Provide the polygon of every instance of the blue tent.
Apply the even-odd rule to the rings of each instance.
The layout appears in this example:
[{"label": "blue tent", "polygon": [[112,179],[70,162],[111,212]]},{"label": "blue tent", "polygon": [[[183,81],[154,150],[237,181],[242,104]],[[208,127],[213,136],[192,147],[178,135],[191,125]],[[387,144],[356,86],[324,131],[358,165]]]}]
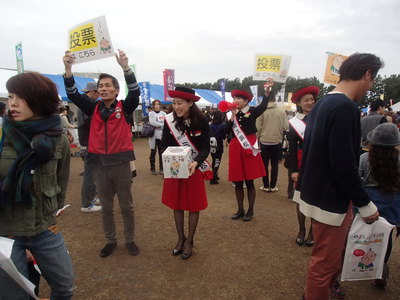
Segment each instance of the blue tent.
[{"label": "blue tent", "polygon": [[[70,101],[67,96],[66,94],[63,77],[62,75],[42,74],[54,82],[57,87],[58,93],[62,100],[65,101]],[[97,82],[92,78],[88,78],[84,77],[74,76],[75,82],[79,92],[85,87],[88,82]]]},{"label": "blue tent", "polygon": [[222,99],[222,97],[218,95],[215,91],[202,89],[195,89],[195,92],[200,96],[209,102],[213,104],[218,104]]},{"label": "blue tent", "polygon": [[161,104],[171,104],[171,102],[169,101],[165,101],[164,98],[164,87],[163,85],[151,84],[150,85],[150,97],[153,99],[157,99],[161,101]]},{"label": "blue tent", "polygon": [[[58,91],[59,95],[63,101],[70,101],[66,94],[63,77],[62,75],[42,74],[52,80],[56,84]],[[164,100],[164,85],[150,84],[150,96],[152,100],[156,99],[160,100],[162,104],[167,105],[172,103]],[[195,89],[195,92],[204,99],[212,104],[218,104],[222,98],[214,91],[202,89]],[[74,76],[75,82],[79,92],[85,87],[88,82],[97,82],[92,78],[88,78],[84,77]]]}]

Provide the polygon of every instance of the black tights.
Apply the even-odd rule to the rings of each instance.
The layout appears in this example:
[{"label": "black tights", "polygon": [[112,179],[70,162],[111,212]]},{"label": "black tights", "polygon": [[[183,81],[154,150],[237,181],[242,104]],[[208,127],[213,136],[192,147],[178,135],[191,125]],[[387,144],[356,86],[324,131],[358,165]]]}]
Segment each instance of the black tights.
[{"label": "black tights", "polygon": [[194,237],[199,217],[199,212],[189,212],[189,217],[188,221],[189,225],[188,235],[186,239],[184,232],[184,210],[174,210],[174,218],[177,232],[178,236],[178,241],[175,249],[179,250],[180,249],[184,248],[183,252],[186,254],[190,254],[194,243]]},{"label": "black tights", "polygon": [[[247,193],[249,204],[248,212],[253,212],[256,194],[253,180],[247,180],[245,181],[247,188]],[[244,201],[244,194],[243,181],[235,181],[235,191],[238,208],[239,211],[244,211],[243,203]]]}]

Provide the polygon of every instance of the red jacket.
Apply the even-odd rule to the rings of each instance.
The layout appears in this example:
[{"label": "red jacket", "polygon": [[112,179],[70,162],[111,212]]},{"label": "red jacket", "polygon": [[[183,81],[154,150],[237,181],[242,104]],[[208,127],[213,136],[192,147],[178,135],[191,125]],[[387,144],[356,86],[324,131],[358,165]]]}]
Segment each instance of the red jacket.
[{"label": "red jacket", "polygon": [[121,101],[118,101],[114,111],[110,116],[106,122],[101,119],[99,107],[99,103],[97,104],[92,116],[90,132],[88,152],[95,154],[110,154],[133,151],[132,136],[130,126],[126,121]]}]

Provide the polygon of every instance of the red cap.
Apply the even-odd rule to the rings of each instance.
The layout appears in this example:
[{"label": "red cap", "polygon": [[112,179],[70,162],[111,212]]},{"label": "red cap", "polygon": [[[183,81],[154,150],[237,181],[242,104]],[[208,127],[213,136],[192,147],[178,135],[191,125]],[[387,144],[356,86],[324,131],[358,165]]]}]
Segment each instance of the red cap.
[{"label": "red cap", "polygon": [[176,87],[175,90],[168,90],[168,92],[169,96],[174,98],[174,97],[190,101],[190,100],[194,102],[198,101],[200,98],[200,97],[195,95],[195,91],[192,89],[184,87]]},{"label": "red cap", "polygon": [[233,90],[231,93],[232,98],[237,97],[241,97],[249,101],[251,101],[253,99],[253,95],[245,91],[237,89],[238,90]]},{"label": "red cap", "polygon": [[317,97],[319,92],[319,88],[316,86],[308,86],[310,87],[303,88],[299,90],[293,95],[291,100],[293,104],[294,103],[297,103],[299,99],[300,100],[302,96],[309,94],[311,94],[315,96],[313,97]]}]

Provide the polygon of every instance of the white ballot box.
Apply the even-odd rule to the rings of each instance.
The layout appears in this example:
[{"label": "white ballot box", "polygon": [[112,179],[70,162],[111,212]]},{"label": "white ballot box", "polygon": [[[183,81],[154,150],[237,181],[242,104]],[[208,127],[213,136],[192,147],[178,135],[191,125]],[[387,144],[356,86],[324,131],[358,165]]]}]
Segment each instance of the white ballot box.
[{"label": "white ballot box", "polygon": [[163,164],[164,178],[189,178],[189,172],[188,165],[192,162],[191,153],[191,147],[169,147],[163,152],[162,156]]}]

